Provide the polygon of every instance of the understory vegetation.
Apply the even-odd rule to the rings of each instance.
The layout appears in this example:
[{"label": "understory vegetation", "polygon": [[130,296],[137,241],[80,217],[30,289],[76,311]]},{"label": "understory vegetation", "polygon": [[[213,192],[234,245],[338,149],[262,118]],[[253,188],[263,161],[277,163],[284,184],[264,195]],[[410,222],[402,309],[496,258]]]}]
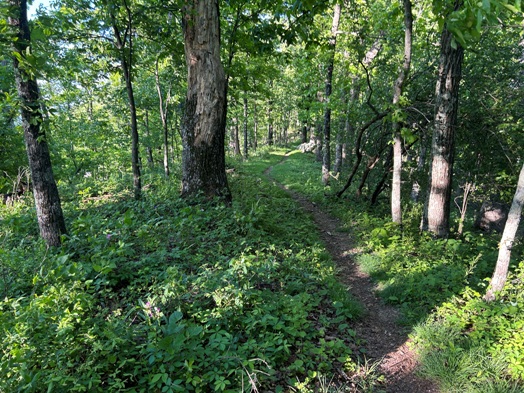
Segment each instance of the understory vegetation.
[{"label": "understory vegetation", "polygon": [[[365,345],[351,328],[363,310],[336,279],[336,269],[320,241],[311,218],[284,192],[263,173],[270,166],[272,178],[311,199],[341,219],[359,251],[358,262],[376,280],[380,297],[402,309],[404,325],[421,357],[423,375],[436,381],[444,392],[521,392],[524,378],[524,267],[521,246],[515,247],[513,269],[500,301],[485,303],[482,299],[497,256],[497,236],[467,230],[462,237],[436,241],[418,233],[419,209],[407,205],[403,229],[390,223],[386,204],[370,208],[368,202],[352,197],[336,199],[332,190],[320,186],[318,164],[311,155],[274,149],[244,162],[232,160],[230,180],[235,202],[229,207],[219,202],[189,203],[179,197],[178,182],[155,173],[147,173],[144,199],[134,202],[125,178],[92,179],[60,185],[70,232],[60,250],[48,250],[39,236],[31,197],[2,208],[0,266],[1,392],[24,392],[208,392],[270,391],[279,392],[381,392],[384,387],[380,378],[364,360]],[[352,381],[340,379],[341,369]]]},{"label": "understory vegetation", "polygon": [[[355,190],[349,190],[347,198],[336,199],[334,192],[321,186],[319,165],[312,156],[292,152],[287,160],[272,172],[275,179],[304,194],[343,221],[345,229],[351,232],[359,249],[358,263],[376,281],[379,295],[387,302],[399,306],[403,314],[403,323],[411,332],[412,340],[421,357],[423,376],[435,380],[444,392],[520,392],[524,390],[524,281],[524,263],[522,242],[518,242],[513,248],[511,270],[506,286],[496,302],[487,303],[482,298],[485,293],[496,262],[500,235],[483,233],[473,229],[473,215],[469,216],[464,234],[444,240],[437,240],[419,232],[421,207],[410,203],[404,206],[404,220],[402,228],[390,221],[388,200],[371,207],[366,199],[355,197]],[[330,186],[335,190],[342,185],[334,178]]]},{"label": "understory vegetation", "polygon": [[230,208],[219,202],[188,203],[179,198],[178,181],[165,182],[161,174],[150,174],[146,187],[147,193],[141,202],[132,201],[130,190],[122,189],[123,179],[85,180],[80,185],[62,185],[70,231],[60,251],[49,251],[38,237],[35,214],[30,198],[9,207],[2,207],[1,233],[0,328],[2,336],[0,366],[1,392],[70,392],[79,391],[190,392],[288,391],[292,388],[305,391],[323,376],[333,377],[338,367],[349,373],[358,371],[355,353],[361,345],[350,326],[361,310],[337,280],[332,262],[320,243],[311,221],[285,192],[269,184],[262,171],[279,160],[280,156],[267,156],[247,165],[239,165],[231,180],[235,201]]}]

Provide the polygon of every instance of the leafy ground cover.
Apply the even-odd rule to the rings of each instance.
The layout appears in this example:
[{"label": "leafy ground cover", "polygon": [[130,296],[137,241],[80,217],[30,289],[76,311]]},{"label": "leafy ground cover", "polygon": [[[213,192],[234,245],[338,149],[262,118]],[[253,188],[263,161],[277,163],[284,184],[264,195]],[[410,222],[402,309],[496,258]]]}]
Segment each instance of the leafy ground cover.
[{"label": "leafy ground cover", "polygon": [[331,188],[322,188],[320,178],[320,167],[312,155],[299,154],[295,152],[271,173],[275,178],[292,189],[303,194],[343,220],[356,237],[361,252],[358,258],[360,264],[376,281],[379,294],[385,301],[399,306],[403,313],[403,321],[411,335],[421,358],[423,375],[437,381],[443,392],[524,392],[524,283],[522,243],[513,248],[511,273],[506,287],[496,302],[487,304],[482,299],[497,257],[499,236],[477,233],[469,227],[463,236],[444,240],[434,240],[419,233],[420,206],[404,205],[404,225],[402,229],[390,223],[387,201],[372,208],[350,188],[345,197],[338,199],[333,196],[343,183],[332,178]]},{"label": "leafy ground cover", "polygon": [[336,367],[352,373],[357,367],[351,349],[357,340],[351,326],[360,309],[335,278],[332,261],[321,245],[311,221],[287,194],[269,183],[261,172],[280,160],[280,156],[266,154],[246,164],[235,163],[236,170],[230,178],[235,200],[231,208],[219,203],[189,203],[178,197],[178,180],[165,182],[160,174],[149,176],[143,201],[132,201],[129,191],[120,187],[124,179],[84,179],[82,184],[61,184],[69,232],[61,250],[47,250],[38,239],[35,214],[30,199],[9,207],[1,207],[0,292],[0,391],[13,392],[170,392],[309,391],[333,375]]}]

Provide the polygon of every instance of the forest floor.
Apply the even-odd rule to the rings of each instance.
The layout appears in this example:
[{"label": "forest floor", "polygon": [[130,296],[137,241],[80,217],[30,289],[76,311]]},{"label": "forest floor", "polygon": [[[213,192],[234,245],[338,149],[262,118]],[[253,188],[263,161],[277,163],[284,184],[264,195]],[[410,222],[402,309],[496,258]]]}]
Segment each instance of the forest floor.
[{"label": "forest floor", "polygon": [[[353,248],[350,234],[345,231],[341,231],[342,223],[336,218],[326,213],[302,195],[291,190],[274,180],[271,176],[272,166],[264,172],[276,185],[288,192],[293,199],[298,202],[303,209],[311,214],[318,229],[321,238],[336,264],[339,278],[343,284],[347,286],[353,297],[361,303],[364,309],[364,314],[356,323],[354,327],[357,337],[364,341],[366,360],[370,363],[378,363],[378,370],[385,378],[385,388],[387,393],[436,393],[440,391],[433,382],[423,379],[416,375],[416,370],[418,363],[416,353],[410,349],[408,334],[405,327],[398,323],[400,313],[397,308],[386,304],[376,295],[376,288],[370,277],[360,269],[353,256],[360,251]],[[287,154],[280,163],[286,162]]]}]

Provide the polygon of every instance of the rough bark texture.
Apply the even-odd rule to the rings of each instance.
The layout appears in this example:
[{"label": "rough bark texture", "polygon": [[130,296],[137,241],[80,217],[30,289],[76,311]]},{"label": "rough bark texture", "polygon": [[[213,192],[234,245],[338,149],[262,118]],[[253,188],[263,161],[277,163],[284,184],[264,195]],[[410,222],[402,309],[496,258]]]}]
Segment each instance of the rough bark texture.
[{"label": "rough bark texture", "polygon": [[[39,92],[37,82],[33,75],[28,74],[15,56],[14,64],[16,84],[21,103],[21,110],[22,124],[30,169],[40,234],[48,246],[59,246],[61,242],[61,235],[67,233],[57,186],[53,174],[49,151],[44,130],[42,126],[43,119],[39,99]],[[10,0],[9,5],[13,8],[13,13],[9,18],[9,23],[13,28],[17,38],[13,45],[13,51],[23,59],[30,46],[30,32],[27,17],[27,0]]]},{"label": "rough bark texture", "polygon": [[325,187],[329,184],[329,180],[331,167],[331,151],[330,153],[331,146],[330,142],[331,136],[331,115],[330,98],[332,91],[332,84],[337,34],[341,11],[341,4],[335,4],[331,32],[331,37],[329,41],[329,58],[327,66],[327,71],[325,85],[325,96],[326,104],[324,116],[324,135],[322,169],[322,181]]},{"label": "rough bark texture", "polygon": [[502,290],[507,279],[508,270],[509,266],[512,247],[521,217],[523,204],[524,204],[524,165],[523,165],[520,173],[517,187],[508,216],[507,220],[500,244],[498,257],[494,273],[491,280],[490,286],[484,298],[489,301],[495,300],[496,292]]},{"label": "rough bark texture", "polygon": [[189,197],[202,193],[209,198],[220,196],[227,200],[231,199],[225,168],[225,155],[224,146],[227,102],[226,97],[226,78],[220,58],[220,30],[218,1],[194,0],[187,1],[184,10],[183,25],[186,61],[188,72],[188,89],[185,104],[185,111],[182,123],[182,142],[183,146],[182,163],[182,196]]},{"label": "rough bark texture", "polygon": [[[393,171],[391,197],[391,207],[392,221],[401,225],[402,223],[401,198],[401,182],[402,160],[402,139],[400,130],[401,126],[397,120],[393,125],[394,133],[393,156]],[[398,105],[403,91],[404,84],[410,70],[412,53],[412,29],[413,21],[411,0],[404,0],[404,23],[405,27],[404,50],[404,61],[394,85],[393,104],[394,106]]]},{"label": "rough bark texture", "polygon": [[464,50],[458,43],[456,48],[452,48],[452,34],[445,28],[441,37],[441,48],[439,72],[436,89],[435,123],[432,142],[432,154],[430,174],[429,189],[422,225],[422,229],[430,232],[441,239],[449,236],[449,221],[454,153],[454,139],[458,108],[458,94]]}]

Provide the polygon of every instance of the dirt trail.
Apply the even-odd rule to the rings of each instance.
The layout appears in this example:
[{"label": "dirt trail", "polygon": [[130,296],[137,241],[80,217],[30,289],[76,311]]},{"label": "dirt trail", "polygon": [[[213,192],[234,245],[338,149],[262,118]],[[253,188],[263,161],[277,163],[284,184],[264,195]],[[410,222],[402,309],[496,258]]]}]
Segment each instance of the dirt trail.
[{"label": "dirt trail", "polygon": [[[285,190],[308,212],[312,215],[322,239],[337,265],[341,282],[347,285],[352,295],[364,306],[365,314],[356,324],[354,328],[359,338],[365,340],[366,356],[371,362],[379,361],[379,371],[386,377],[386,393],[439,393],[436,385],[430,381],[424,380],[415,375],[415,370],[417,362],[415,353],[408,348],[408,335],[404,328],[398,324],[399,312],[396,308],[388,305],[375,295],[375,286],[368,275],[361,270],[352,258],[356,252],[352,247],[350,236],[347,232],[341,232],[342,223],[337,219],[325,213],[313,203],[303,196],[290,190],[286,187],[271,178],[272,166],[264,173],[280,187]],[[286,161],[286,156],[280,163]]]}]

